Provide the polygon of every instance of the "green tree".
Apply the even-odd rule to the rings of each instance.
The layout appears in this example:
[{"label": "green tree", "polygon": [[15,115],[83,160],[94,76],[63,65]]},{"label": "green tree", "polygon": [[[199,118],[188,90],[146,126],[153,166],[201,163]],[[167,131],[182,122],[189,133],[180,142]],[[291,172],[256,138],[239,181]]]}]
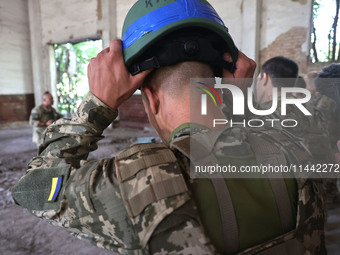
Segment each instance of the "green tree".
[{"label": "green tree", "polygon": [[[334,62],[335,61],[340,61],[340,44],[338,44],[337,34],[340,6],[340,0],[324,1],[326,0],[314,0],[313,5],[313,21],[312,25],[311,46],[311,50],[310,57],[313,62],[326,61],[326,62],[330,61]],[[334,6],[333,11],[334,9],[334,16],[332,16],[333,21],[326,39],[328,41],[328,45],[322,45],[320,36],[315,26],[315,23],[320,14],[320,10],[326,6],[327,4],[327,8],[330,5]]]},{"label": "green tree", "polygon": [[313,14],[312,31],[312,49],[311,57],[314,58],[314,62],[319,62],[317,48],[317,44],[316,46],[317,40],[317,35],[315,26],[314,21],[317,18],[319,9],[320,8],[320,4],[318,0],[315,0],[313,4]]},{"label": "green tree", "polygon": [[[336,4],[334,20],[332,27],[330,31],[330,34],[332,38],[332,46],[330,51],[329,52],[329,58],[331,61],[335,61],[336,59],[337,41],[337,28],[339,16],[340,0],[336,0]],[[339,58],[338,59],[339,61]]]},{"label": "green tree", "polygon": [[87,67],[89,60],[97,55],[102,50],[102,43],[101,39],[96,41],[88,41],[75,44],[68,43],[64,44],[54,44],[56,63],[56,71],[58,103],[58,108],[61,113],[71,116],[75,111],[80,101],[81,101],[88,91],[87,72]]}]

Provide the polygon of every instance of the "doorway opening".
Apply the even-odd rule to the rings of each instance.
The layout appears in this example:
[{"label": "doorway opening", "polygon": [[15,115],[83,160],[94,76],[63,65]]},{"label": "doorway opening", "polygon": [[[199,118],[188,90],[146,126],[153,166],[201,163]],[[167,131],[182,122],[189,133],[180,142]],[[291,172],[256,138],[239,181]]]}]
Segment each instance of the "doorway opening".
[{"label": "doorway opening", "polygon": [[67,117],[71,117],[74,113],[82,100],[89,90],[87,75],[87,67],[89,60],[97,55],[102,49],[102,40],[90,40],[74,43],[54,44],[54,49],[56,68],[56,84],[58,107],[60,113]]}]

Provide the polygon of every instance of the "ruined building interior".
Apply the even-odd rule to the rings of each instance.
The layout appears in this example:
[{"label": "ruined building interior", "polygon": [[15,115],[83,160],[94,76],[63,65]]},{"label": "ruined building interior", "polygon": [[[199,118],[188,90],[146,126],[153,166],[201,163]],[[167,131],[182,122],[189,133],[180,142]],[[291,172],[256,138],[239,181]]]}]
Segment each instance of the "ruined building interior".
[{"label": "ruined building interior", "polygon": [[[15,208],[10,199],[9,188],[24,172],[25,165],[37,150],[31,142],[31,131],[27,123],[32,108],[42,103],[42,93],[50,90],[54,98],[58,98],[57,90],[56,45],[101,39],[101,48],[106,48],[113,39],[121,37],[122,26],[125,15],[135,1],[131,0],[118,1],[112,0],[0,0],[0,146],[0,207],[0,254],[112,254],[106,251],[86,245],[45,224],[40,222],[21,209]],[[311,59],[313,24],[313,16],[314,0],[209,0],[222,18],[238,48],[257,63],[257,70],[267,60],[275,56],[285,56],[295,61],[299,67],[299,72],[302,76],[313,70],[318,71],[330,63]],[[121,149],[131,141],[126,137],[138,137],[130,130],[137,128],[145,136],[157,136],[150,127],[140,99],[141,95],[137,93],[121,106],[119,120],[119,128],[127,128],[120,137],[108,136],[106,146],[116,141],[122,142]],[[328,213],[327,247],[330,254],[340,254],[340,204],[331,207]],[[145,4],[151,4],[157,0],[147,0]],[[29,139],[29,144],[25,143],[21,139]],[[95,156],[102,156],[103,152],[99,151]],[[57,107],[57,99],[53,105]],[[111,151],[109,156],[115,152]]]}]

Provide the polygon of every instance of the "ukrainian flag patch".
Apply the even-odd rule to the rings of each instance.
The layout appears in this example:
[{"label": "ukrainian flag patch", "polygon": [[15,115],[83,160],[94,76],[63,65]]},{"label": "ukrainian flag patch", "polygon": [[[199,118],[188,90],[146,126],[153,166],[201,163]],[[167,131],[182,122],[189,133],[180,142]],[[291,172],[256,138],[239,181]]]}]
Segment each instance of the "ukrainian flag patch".
[{"label": "ukrainian flag patch", "polygon": [[61,187],[62,177],[53,177],[52,180],[52,185],[50,193],[48,200],[48,202],[54,202],[56,199]]}]

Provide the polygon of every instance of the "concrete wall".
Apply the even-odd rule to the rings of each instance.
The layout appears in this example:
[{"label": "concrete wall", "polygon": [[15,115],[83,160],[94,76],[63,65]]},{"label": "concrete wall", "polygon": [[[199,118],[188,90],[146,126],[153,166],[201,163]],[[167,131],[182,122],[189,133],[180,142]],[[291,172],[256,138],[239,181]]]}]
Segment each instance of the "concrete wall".
[{"label": "concrete wall", "polygon": [[[55,82],[55,69],[53,43],[57,43],[82,41],[87,38],[96,38],[100,37],[103,41],[103,47],[107,47],[112,38],[116,38],[116,1],[108,0],[36,0],[0,0],[0,78],[0,84],[1,106],[5,105],[10,116],[5,117],[1,111],[0,122],[8,121],[15,119],[14,114],[20,111],[26,112],[26,120],[34,103],[40,104],[43,91],[50,90],[56,99]],[[21,118],[17,120],[25,120]]]},{"label": "concrete wall", "polygon": [[214,0],[209,1],[215,8],[224,21],[230,32],[238,48],[257,62],[259,67],[268,59],[275,56],[282,55],[292,59],[297,62],[302,73],[307,72],[309,48],[312,0],[232,0],[228,1]]},{"label": "concrete wall", "polygon": [[142,129],[147,126],[150,127],[149,121],[143,106],[141,95],[133,95],[133,96],[123,103],[119,108],[119,114],[120,112],[119,118],[120,126]]},{"label": "concrete wall", "polygon": [[122,30],[123,24],[125,17],[129,10],[136,1],[137,0],[126,0],[122,1],[117,1],[116,6],[117,9],[116,24],[117,38],[121,38],[122,36]]},{"label": "concrete wall", "polygon": [[237,47],[248,56],[256,61],[258,61],[259,42],[258,38],[260,26],[259,17],[260,17],[262,0],[232,0],[228,1],[214,0],[210,0],[210,2],[217,12],[221,17],[225,24],[228,28],[231,35]]},{"label": "concrete wall", "polygon": [[27,0],[0,0],[0,86],[0,122],[18,120],[26,120],[29,114],[30,108],[34,103],[33,98],[33,85],[31,63],[30,40],[29,21],[27,9]]},{"label": "concrete wall", "polygon": [[78,42],[88,39],[99,38],[103,39],[103,47],[108,47],[111,40],[116,34],[116,1],[108,0],[55,0],[51,1],[39,0],[29,0],[29,11],[31,34],[31,50],[34,61],[33,66],[35,99],[38,105],[41,101],[41,96],[43,91],[50,90],[56,98],[55,83],[55,71],[54,54],[52,46],[55,43]]},{"label": "concrete wall", "polygon": [[[75,42],[88,38],[99,37],[103,38],[103,47],[107,47],[112,39],[121,37],[121,32],[124,18],[135,0],[116,1],[112,0],[23,0],[0,0],[0,42],[0,95],[32,95],[33,91],[37,105],[41,102],[41,94],[46,90],[51,90],[54,94],[55,72],[54,53],[51,45],[54,43]],[[239,49],[257,62],[259,66],[272,56],[283,55],[294,60],[299,64],[301,73],[307,72],[311,68],[307,60],[309,46],[312,0],[219,0],[209,0],[224,21]]]},{"label": "concrete wall", "polygon": [[292,59],[298,63],[301,73],[306,73],[308,63],[310,30],[312,7],[312,0],[289,0],[276,0],[278,1],[263,0],[261,38],[261,59],[260,64],[262,64],[271,57],[282,55]]},{"label": "concrete wall", "polygon": [[10,122],[23,121],[28,121],[31,110],[34,106],[34,95],[32,94],[25,94],[1,95],[0,93],[0,123]]},{"label": "concrete wall", "polygon": [[0,94],[4,95],[23,94],[33,93],[32,76],[31,64],[30,45],[29,27],[28,23],[27,0],[13,0],[9,1],[5,0],[0,0],[0,48]]},{"label": "concrete wall", "polygon": [[97,35],[101,35],[101,31],[98,31],[98,24],[102,18],[101,1],[91,0],[86,1],[72,0],[64,1],[60,0],[48,1],[40,0],[41,16],[42,44],[65,42],[74,40],[85,39]]}]

